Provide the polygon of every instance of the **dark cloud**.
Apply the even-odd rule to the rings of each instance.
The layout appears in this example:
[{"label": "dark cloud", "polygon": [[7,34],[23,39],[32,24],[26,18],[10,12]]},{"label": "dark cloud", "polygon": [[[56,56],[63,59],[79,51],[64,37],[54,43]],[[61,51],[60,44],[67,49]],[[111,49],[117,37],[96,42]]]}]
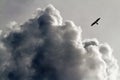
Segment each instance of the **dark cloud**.
[{"label": "dark cloud", "polygon": [[81,33],[82,31],[80,27],[75,25],[72,21],[69,21],[63,22],[61,17],[59,11],[55,9],[51,4],[47,8],[43,9],[38,9],[38,13],[36,13],[37,15],[33,18],[21,25],[19,25],[15,22],[12,22],[10,28],[8,32],[4,34],[1,34],[0,55],[0,80],[117,80],[118,66],[117,62],[113,55],[112,56],[112,51],[108,44],[101,44],[95,39],[91,39],[82,41],[81,38]]}]

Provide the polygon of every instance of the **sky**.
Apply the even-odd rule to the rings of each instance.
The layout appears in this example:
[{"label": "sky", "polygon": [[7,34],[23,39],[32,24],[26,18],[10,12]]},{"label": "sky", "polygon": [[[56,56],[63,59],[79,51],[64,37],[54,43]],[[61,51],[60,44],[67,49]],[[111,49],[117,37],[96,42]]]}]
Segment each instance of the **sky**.
[{"label": "sky", "polygon": [[[86,0],[82,0],[78,1],[78,0],[65,1],[61,0],[57,1],[49,0],[42,0],[44,1],[37,0],[31,1],[33,0],[1,0],[0,5],[0,29],[7,30],[7,28],[6,27],[10,25],[11,21],[15,21],[19,23],[17,24],[22,24],[22,31],[19,32],[19,27],[12,29],[12,31],[2,39],[4,43],[7,50],[1,52],[1,55],[4,55],[4,57],[9,57],[2,63],[0,63],[0,70],[3,70],[4,76],[3,74],[3,78],[8,72],[8,77],[10,80],[17,79],[20,77],[20,79],[29,79],[29,76],[33,76],[32,78],[36,79],[39,78],[44,79],[43,77],[37,76],[42,73],[36,71],[40,69],[38,68],[44,66],[46,66],[43,70],[49,69],[48,72],[52,70],[53,72],[54,73],[50,73],[50,76],[46,75],[44,75],[50,79],[54,78],[51,75],[55,75],[54,70],[55,69],[57,69],[58,74],[62,73],[66,73],[61,75],[59,75],[60,79],[61,80],[67,79],[76,80],[82,79],[83,80],[89,79],[94,80],[98,79],[99,80],[103,80],[106,75],[108,77],[104,79],[106,80],[115,80],[113,76],[108,78],[109,74],[109,73],[114,75],[117,73],[118,67],[116,61],[116,59],[112,56],[111,52],[111,48],[108,46],[110,45],[114,51],[113,54],[118,60],[119,65],[120,58],[119,57],[119,41],[120,37],[117,37],[120,31],[119,26],[119,22],[120,10],[118,9],[119,5],[119,1],[117,0],[106,1],[102,0],[92,0],[90,1]],[[45,9],[40,13],[39,17],[36,17],[28,21],[28,19],[32,18],[33,13],[35,13],[36,8],[41,7],[39,8],[43,8],[49,4],[51,4],[55,6],[55,8],[50,6]],[[37,61],[39,61],[39,57],[42,57],[43,53],[44,53],[50,57],[46,56],[40,59],[44,59],[47,65],[47,66],[43,64],[44,63],[37,62],[41,65],[36,64]],[[102,19],[99,21],[99,25],[96,25],[92,27],[90,26],[92,22],[96,20],[99,16]],[[32,69],[27,67],[31,64],[34,71],[35,69],[35,74],[34,72],[30,72],[32,74],[28,74],[28,72],[33,70]],[[73,74],[67,74],[71,72],[69,71],[75,71],[75,75],[72,78],[69,76]],[[65,66],[61,63],[61,59],[58,58],[62,58],[62,60],[68,62],[62,62],[66,64],[66,66]],[[69,65],[72,65],[70,64],[75,64],[75,66],[73,66],[69,70]],[[116,73],[113,73],[109,72],[110,67],[110,71],[114,69]],[[108,72],[103,72],[106,71],[106,65],[108,69]],[[94,64],[92,67],[92,62],[88,62],[92,60]],[[90,74],[93,69],[93,74],[94,75],[90,75]],[[36,53],[30,56],[29,53]],[[8,60],[9,64],[5,63],[3,63]],[[7,55],[7,51],[12,54]],[[4,65],[6,69],[2,69],[2,65],[3,67]],[[61,55],[55,54],[57,53],[62,53]],[[16,26],[15,22],[11,23]],[[52,56],[47,53],[51,52]],[[71,21],[65,22],[67,21],[65,20],[73,20]],[[52,66],[48,66],[49,62]],[[100,74],[99,77],[95,74]],[[56,7],[59,11],[55,10]],[[80,30],[78,26],[82,27],[81,28]],[[0,47],[0,49],[4,48],[5,47]],[[82,62],[81,63],[80,65],[78,61]],[[93,38],[97,38],[97,40],[95,39],[91,39]],[[44,42],[48,42],[45,45]],[[31,52],[28,52],[30,48]],[[71,54],[67,54],[68,51]],[[0,60],[4,60],[4,58],[0,58],[2,59]],[[83,62],[85,58],[86,62]],[[7,64],[9,68],[6,68]],[[60,67],[59,67],[55,65],[60,65]],[[86,71],[88,68],[88,74]],[[26,75],[24,75],[20,73],[24,73]],[[65,24],[60,24],[63,22]],[[79,53],[81,54],[79,56],[78,53]],[[81,73],[81,72],[85,72],[86,73]],[[37,45],[35,44],[39,44],[39,46]],[[54,48],[56,48],[55,52]],[[92,57],[90,56],[92,53]],[[50,60],[52,63],[48,61]],[[32,61],[31,63],[28,61]],[[81,76],[77,76],[78,74]],[[107,42],[108,44],[104,43]],[[64,44],[65,46],[61,45]],[[41,55],[39,54],[38,53],[41,53]],[[1,75],[0,78],[2,79]],[[59,13],[60,10],[60,15]],[[45,26],[47,27],[42,27]],[[80,41],[83,40],[85,41]],[[103,44],[100,43],[102,42]],[[80,46],[81,48],[78,47]],[[65,55],[67,56],[62,56]],[[18,63],[19,65],[16,64]],[[23,66],[21,65],[24,64]],[[54,69],[53,66],[55,67]],[[25,67],[25,72],[24,70]],[[31,70],[26,70],[29,69]],[[65,72],[64,71],[66,68]],[[18,72],[17,74],[15,73]],[[94,74],[95,71],[96,73]],[[35,48],[35,52],[34,51]]]},{"label": "sky", "polygon": [[[65,20],[66,19],[71,20],[75,22],[76,24],[81,26],[83,31],[83,38],[96,38],[100,40],[101,41],[108,42],[114,50],[114,53],[116,57],[120,60],[119,56],[120,56],[119,52],[120,52],[119,46],[120,44],[120,37],[118,36],[120,32],[120,27],[119,29],[120,23],[119,24],[120,18],[120,11],[119,7],[120,7],[119,3],[120,1],[118,0],[33,0],[0,0],[0,23],[1,29],[5,29],[6,26],[12,21],[16,21],[20,23],[22,23],[26,21],[34,12],[38,7],[42,8],[47,5],[49,4],[53,4],[56,8],[60,10],[61,14]],[[99,25],[96,25],[92,27],[90,26],[92,22],[96,20],[99,17],[101,17],[101,20],[99,21]]]}]

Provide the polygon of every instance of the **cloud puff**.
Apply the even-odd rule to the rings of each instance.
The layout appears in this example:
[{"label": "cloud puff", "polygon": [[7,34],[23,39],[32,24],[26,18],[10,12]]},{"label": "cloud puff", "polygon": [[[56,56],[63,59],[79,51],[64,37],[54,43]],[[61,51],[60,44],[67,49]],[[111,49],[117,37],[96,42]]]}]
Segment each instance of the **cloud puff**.
[{"label": "cloud puff", "polygon": [[119,68],[117,62],[117,61],[112,54],[112,51],[110,47],[107,43],[103,44],[99,43],[96,39],[90,39],[82,41],[81,33],[82,31],[80,27],[75,25],[72,21],[69,21],[63,22],[62,18],[59,11],[55,9],[51,4],[44,9],[37,9],[36,15],[34,18],[30,19],[22,25],[18,25],[16,22],[12,22],[10,28],[10,29],[7,33],[1,34],[0,49],[0,80],[117,80],[118,68]]}]

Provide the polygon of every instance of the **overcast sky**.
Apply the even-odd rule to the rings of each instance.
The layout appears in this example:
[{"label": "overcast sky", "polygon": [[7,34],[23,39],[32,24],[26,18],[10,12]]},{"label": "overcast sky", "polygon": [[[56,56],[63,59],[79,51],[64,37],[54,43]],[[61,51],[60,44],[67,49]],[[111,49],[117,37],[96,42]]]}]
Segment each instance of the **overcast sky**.
[{"label": "overcast sky", "polygon": [[[118,0],[0,0],[0,28],[3,29],[5,28],[7,24],[9,24],[10,21],[14,21],[14,20],[18,22],[19,23],[21,23],[25,21],[32,15],[36,8],[40,7],[43,8],[49,4],[53,4],[61,13],[62,17],[63,15],[64,20],[71,20],[75,22],[75,24],[80,25],[83,31],[83,38],[98,38],[98,40],[104,42],[108,42],[114,50],[114,55],[120,60],[119,56],[120,56],[119,52],[120,52],[119,46],[120,44],[120,36],[119,38],[120,30],[120,8],[119,10],[120,4],[119,6],[120,1]],[[99,17],[101,17],[101,21],[100,19],[99,24],[97,27],[96,25],[92,27],[90,26],[92,22],[98,18]],[[120,63],[119,61],[119,65]]]}]

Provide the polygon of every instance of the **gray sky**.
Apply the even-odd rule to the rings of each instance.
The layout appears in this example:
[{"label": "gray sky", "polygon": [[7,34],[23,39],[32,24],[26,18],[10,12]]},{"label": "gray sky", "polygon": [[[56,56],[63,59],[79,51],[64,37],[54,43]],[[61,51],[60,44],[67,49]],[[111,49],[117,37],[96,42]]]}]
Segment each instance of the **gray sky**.
[{"label": "gray sky", "polygon": [[[0,0],[0,27],[1,29],[5,28],[5,27],[10,21],[14,21],[14,20],[18,22],[19,23],[26,21],[32,14],[35,10],[35,9],[39,7],[43,8],[49,4],[53,4],[61,13],[61,14],[65,21],[66,20],[70,20],[74,21],[76,25],[80,25],[83,31],[83,38],[96,38],[100,41],[104,42],[108,42],[114,50],[114,54],[119,60],[120,62],[120,57],[119,59],[120,53],[119,55],[120,49],[119,50],[120,41],[119,43],[120,39],[119,35],[120,33],[120,8],[119,10],[120,6],[119,4],[120,2],[119,0],[33,0]],[[90,25],[93,21],[97,19],[99,17],[101,17],[101,19],[98,26],[91,27]]]}]

